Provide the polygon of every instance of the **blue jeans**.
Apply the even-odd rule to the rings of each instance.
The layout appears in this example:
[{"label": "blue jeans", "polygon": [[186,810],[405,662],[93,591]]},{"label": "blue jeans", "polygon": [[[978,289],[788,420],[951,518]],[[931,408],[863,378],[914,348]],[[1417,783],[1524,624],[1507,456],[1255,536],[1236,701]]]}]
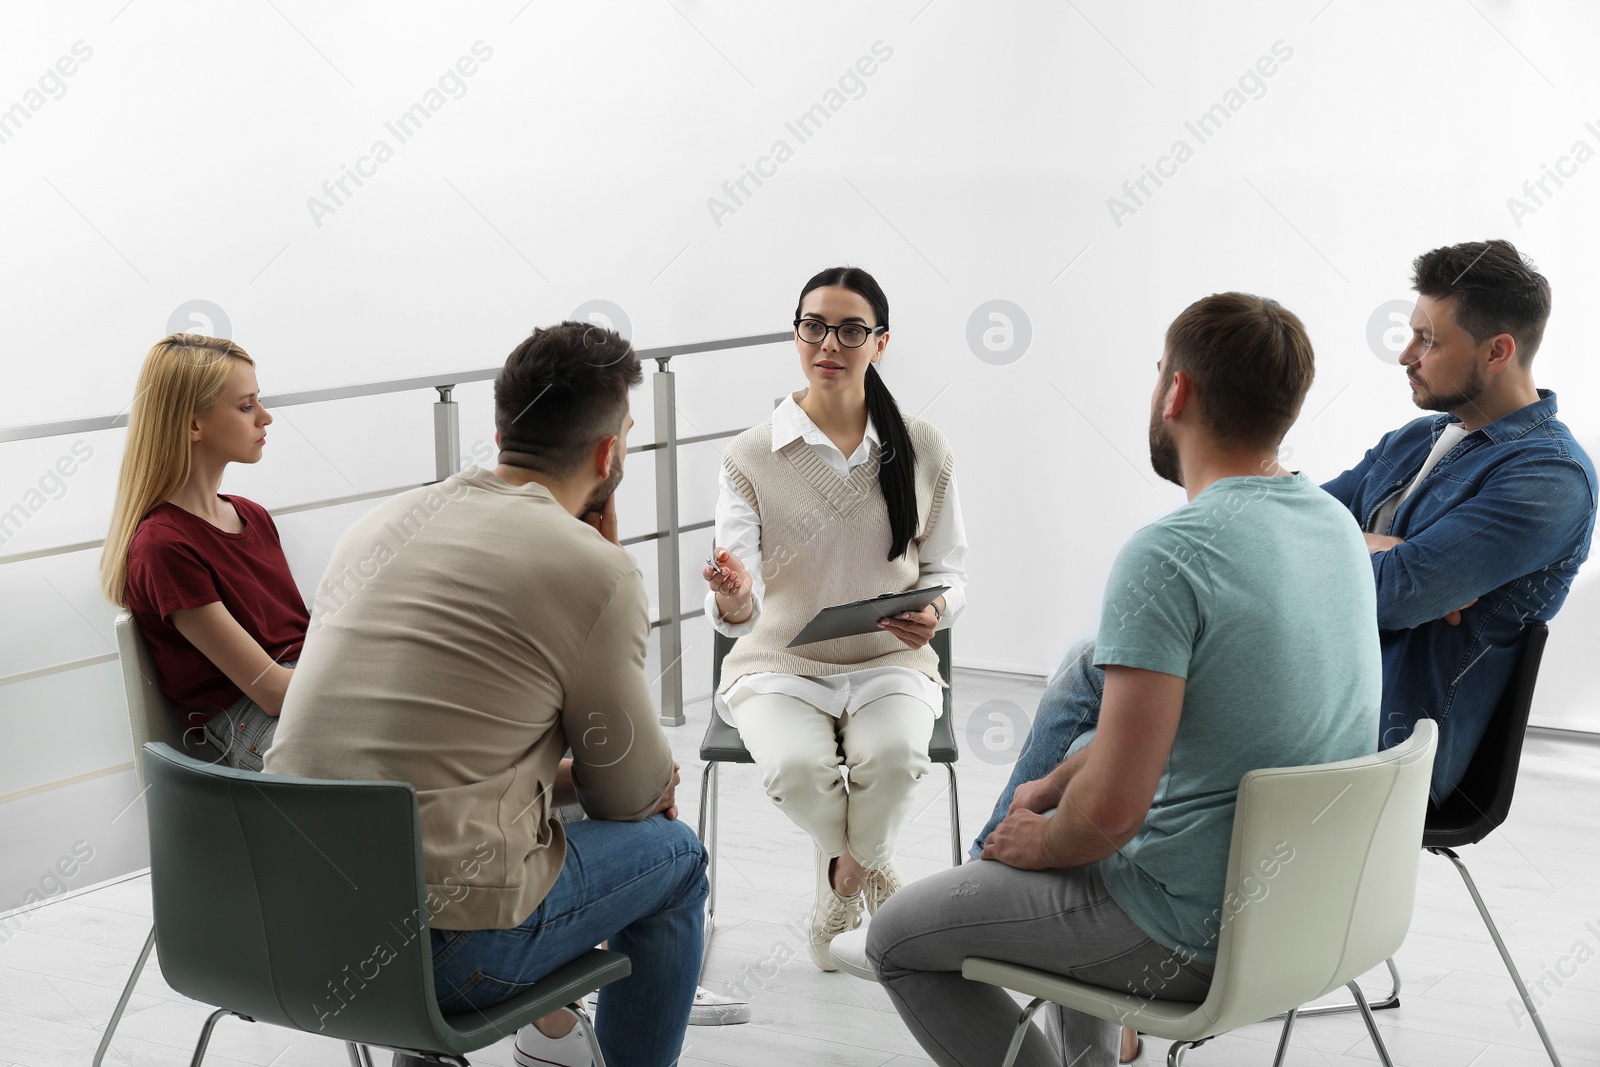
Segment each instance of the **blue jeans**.
[{"label": "blue jeans", "polygon": [[1005,817],[1018,786],[1044,777],[1070,755],[1084,747],[1092,740],[1097,723],[1105,681],[1104,671],[1094,666],[1094,640],[1086,639],[1072,646],[1047,682],[1022,751],[988,821],[972,843],[968,853],[974,858],[979,857],[986,839]]},{"label": "blue jeans", "polygon": [[655,815],[638,823],[586,820],[566,825],[567,853],[560,874],[546,897],[523,924],[510,930],[431,931],[436,991],[441,1011],[450,1014],[493,1005],[523,991],[551,971],[604,941],[632,959],[631,976],[601,988],[596,1018],[598,1040],[609,1063],[626,1067],[668,1067],[676,1062],[685,1034],[702,956],[703,905],[707,895],[706,852],[692,830],[682,822]]}]

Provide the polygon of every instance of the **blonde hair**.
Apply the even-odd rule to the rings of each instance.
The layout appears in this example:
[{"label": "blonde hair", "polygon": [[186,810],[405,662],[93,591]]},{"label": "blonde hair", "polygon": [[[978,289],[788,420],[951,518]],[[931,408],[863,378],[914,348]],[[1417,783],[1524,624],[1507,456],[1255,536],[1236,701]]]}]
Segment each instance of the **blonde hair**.
[{"label": "blonde hair", "polygon": [[177,332],[156,343],[148,353],[141,369],[131,410],[112,519],[100,563],[102,590],[112,603],[125,607],[129,549],[138,525],[151,510],[186,484],[191,472],[190,418],[211,411],[238,360],[253,366],[251,357],[230,340]]}]

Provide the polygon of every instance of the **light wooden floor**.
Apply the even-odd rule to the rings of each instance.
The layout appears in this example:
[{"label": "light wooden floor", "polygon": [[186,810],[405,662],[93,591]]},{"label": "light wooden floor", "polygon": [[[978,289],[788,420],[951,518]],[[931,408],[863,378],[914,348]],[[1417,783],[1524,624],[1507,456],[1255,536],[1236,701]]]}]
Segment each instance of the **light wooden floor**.
[{"label": "light wooden floor", "polygon": [[[711,987],[740,986],[752,1001],[754,1021],[742,1026],[690,1029],[683,1065],[902,1067],[927,1062],[876,986],[838,974],[821,974],[807,960],[799,932],[812,880],[808,842],[763,797],[753,768],[731,766],[722,777],[723,834],[719,917],[705,979]],[[1536,996],[1567,1067],[1600,1067],[1600,771],[1600,744],[1542,733],[1529,739],[1513,818],[1495,836],[1463,853]],[[138,877],[36,910],[0,949],[0,1067],[85,1067],[150,925],[149,880]],[[1515,993],[1457,874],[1446,860],[1424,855],[1416,919],[1399,959],[1405,983],[1401,1008],[1379,1016],[1395,1062],[1414,1067],[1533,1067],[1547,1063],[1533,1030],[1506,1006]],[[1006,724],[1025,724],[1038,699],[1038,680],[962,670],[956,680],[963,832],[973,834],[1002,786],[1019,740]],[[170,992],[153,965],[139,984],[107,1064],[184,1065],[207,1010]],[[220,1025],[206,1062],[217,1067],[339,1067],[346,1063],[341,1045],[265,1026],[227,1020]],[[945,778],[937,767],[919,793],[917,813],[902,835],[900,861],[913,878],[949,864]],[[1304,1020],[1297,1029],[1289,1063],[1333,1067],[1377,1062],[1357,1017]],[[1223,1037],[1189,1055],[1195,1066],[1271,1063],[1277,1029],[1260,1025]],[[689,709],[689,725],[668,732],[685,772],[679,803],[692,820],[699,800],[697,747],[709,711],[704,702]],[[474,1063],[511,1067],[508,1042],[474,1055]],[[1376,995],[1381,984],[1377,973],[1364,983]]]}]

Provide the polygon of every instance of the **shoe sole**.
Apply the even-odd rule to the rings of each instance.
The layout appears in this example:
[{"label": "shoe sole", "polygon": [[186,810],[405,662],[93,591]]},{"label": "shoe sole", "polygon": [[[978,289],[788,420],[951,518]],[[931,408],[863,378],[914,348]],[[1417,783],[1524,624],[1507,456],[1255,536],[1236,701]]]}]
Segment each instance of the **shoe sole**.
[{"label": "shoe sole", "polygon": [[[513,1049],[513,1063],[520,1067],[563,1067],[554,1061],[544,1059],[525,1052],[518,1047]],[[593,1063],[591,1058],[590,1063],[591,1067]]]},{"label": "shoe sole", "polygon": [[[740,1024],[749,1022],[751,1018],[750,1006],[747,1002],[736,1005],[719,1006],[715,1005],[693,1007],[687,1024],[693,1026],[715,1026]],[[596,1005],[586,1001],[585,1006],[593,1014]]]},{"label": "shoe sole", "polygon": [[809,953],[814,964],[823,972],[837,972],[837,966],[832,957],[831,950],[826,946],[808,945]]},{"label": "shoe sole", "polygon": [[751,1017],[749,1004],[697,1007],[690,1011],[689,1026],[716,1026],[741,1024],[749,1022]]}]

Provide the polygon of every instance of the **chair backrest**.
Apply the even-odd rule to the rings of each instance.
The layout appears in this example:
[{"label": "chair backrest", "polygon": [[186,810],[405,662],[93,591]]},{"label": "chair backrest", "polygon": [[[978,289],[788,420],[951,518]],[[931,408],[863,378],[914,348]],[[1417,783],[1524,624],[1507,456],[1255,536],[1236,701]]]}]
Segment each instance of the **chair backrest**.
[{"label": "chair backrest", "polygon": [[713,644],[712,681],[713,691],[720,688],[723,662],[728,654],[733,650],[737,639],[725,635],[713,627]]},{"label": "chair backrest", "polygon": [[1429,809],[1424,839],[1424,845],[1454,847],[1477,842],[1505,821],[1513,800],[1525,733],[1530,714],[1537,677],[1549,631],[1546,625],[1538,622],[1526,628],[1518,660],[1485,731],[1455,791],[1440,805]]},{"label": "chair backrest", "polygon": [[197,761],[160,744],[145,748],[154,919],[163,978],[179,993],[250,1017],[344,1040],[421,1048],[440,1047],[434,1035],[445,1025],[434,1001],[428,899],[424,885],[419,818],[415,790],[406,783],[312,780],[234,770]]},{"label": "chair backrest", "polygon": [[[935,631],[930,643],[938,658],[938,671],[948,687],[951,681],[951,628],[945,628]],[[720,687],[723,661],[735,646],[736,639],[727,636],[713,628],[713,690]]]},{"label": "chair backrest", "polygon": [[1405,743],[1374,755],[1330,764],[1251,771],[1240,782],[1212,988],[1202,1008],[1219,1032],[1252,1023],[1320,997],[1391,957],[1405,939],[1412,916],[1423,823],[1437,738],[1436,724],[1424,719]]},{"label": "chair backrest", "polygon": [[134,765],[139,788],[142,792],[147,785],[143,764],[143,747],[148,742],[164,743],[180,751],[185,727],[182,717],[161,692],[158,673],[145,643],[130,612],[124,608],[116,614],[114,629],[123,677],[132,743]]}]

